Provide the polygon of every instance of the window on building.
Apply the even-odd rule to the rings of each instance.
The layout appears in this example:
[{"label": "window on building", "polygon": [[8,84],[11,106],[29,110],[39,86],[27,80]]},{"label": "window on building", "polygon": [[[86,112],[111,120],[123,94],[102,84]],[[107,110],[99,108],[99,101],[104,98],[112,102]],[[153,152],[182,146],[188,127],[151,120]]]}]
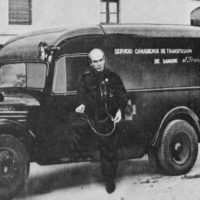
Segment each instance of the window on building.
[{"label": "window on building", "polygon": [[200,7],[199,7],[195,9],[191,12],[191,25],[196,26],[200,26]]},{"label": "window on building", "polygon": [[32,0],[9,0],[9,24],[27,25],[30,25],[32,22]]},{"label": "window on building", "polygon": [[114,24],[119,23],[119,0],[101,0],[101,22],[102,24],[106,23],[110,23]]}]

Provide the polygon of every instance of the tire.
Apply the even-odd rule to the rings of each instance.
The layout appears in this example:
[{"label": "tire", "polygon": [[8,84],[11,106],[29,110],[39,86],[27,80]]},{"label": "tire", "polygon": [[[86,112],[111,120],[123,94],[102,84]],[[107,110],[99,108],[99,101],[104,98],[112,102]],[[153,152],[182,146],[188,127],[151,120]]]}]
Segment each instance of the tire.
[{"label": "tire", "polygon": [[195,131],[193,127],[187,122],[183,120],[174,120],[169,123],[165,129],[162,136],[158,150],[158,158],[163,169],[166,174],[171,175],[178,175],[187,173],[193,166],[197,158],[198,150],[198,139]]},{"label": "tire", "polygon": [[152,147],[150,147],[147,154],[148,156],[149,163],[153,170],[157,172],[159,172],[163,170],[163,169],[158,158],[158,150],[156,148]]},{"label": "tire", "polygon": [[26,150],[24,146],[20,141],[20,140],[10,135],[0,135],[0,199],[7,199],[5,200],[11,199],[15,196],[23,189],[26,184],[27,179],[29,170],[29,166],[28,155]]}]

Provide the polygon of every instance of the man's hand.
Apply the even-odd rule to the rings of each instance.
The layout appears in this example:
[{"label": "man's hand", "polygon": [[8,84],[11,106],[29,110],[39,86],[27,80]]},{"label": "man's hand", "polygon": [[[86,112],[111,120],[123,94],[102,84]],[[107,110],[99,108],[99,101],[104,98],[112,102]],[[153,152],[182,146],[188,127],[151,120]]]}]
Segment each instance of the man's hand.
[{"label": "man's hand", "polygon": [[122,118],[122,114],[120,109],[119,109],[116,114],[114,119],[112,120],[116,123],[118,123]]},{"label": "man's hand", "polygon": [[83,104],[82,104],[78,106],[75,110],[77,113],[84,113],[85,109],[85,105]]}]

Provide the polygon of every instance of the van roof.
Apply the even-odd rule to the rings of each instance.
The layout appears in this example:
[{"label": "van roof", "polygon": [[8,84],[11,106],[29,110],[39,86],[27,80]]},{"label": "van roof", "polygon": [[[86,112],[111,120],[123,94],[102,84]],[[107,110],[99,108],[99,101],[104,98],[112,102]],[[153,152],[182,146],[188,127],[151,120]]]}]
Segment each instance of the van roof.
[{"label": "van roof", "polygon": [[75,36],[82,35],[99,34],[103,34],[103,33],[102,29],[98,26],[92,26],[94,27],[78,28],[65,28],[49,29],[37,31],[29,33],[15,37],[7,42],[1,50],[0,53],[0,62],[15,61],[38,60],[39,58],[38,44],[42,41],[46,42],[49,46],[53,45],[53,46],[57,45],[61,42],[68,38],[77,37]]},{"label": "van roof", "polygon": [[125,34],[129,35],[130,34],[134,34],[137,38],[137,36],[148,37],[177,37],[196,38],[200,38],[200,28],[192,26],[184,25],[168,25],[136,24],[122,24],[120,25],[96,25],[87,27],[69,28],[65,28],[49,29],[33,32],[16,37],[7,42],[4,46],[0,51],[0,61],[2,62],[7,61],[11,61],[38,60],[39,56],[38,48],[38,44],[42,41],[46,42],[49,46],[53,45],[56,46],[68,39],[79,36],[88,35],[94,35]]},{"label": "van roof", "polygon": [[124,24],[122,25],[102,25],[103,31],[104,29],[105,34],[133,34],[137,36],[150,37],[183,37],[190,38],[200,37],[200,27],[185,25],[175,25],[151,24]]}]

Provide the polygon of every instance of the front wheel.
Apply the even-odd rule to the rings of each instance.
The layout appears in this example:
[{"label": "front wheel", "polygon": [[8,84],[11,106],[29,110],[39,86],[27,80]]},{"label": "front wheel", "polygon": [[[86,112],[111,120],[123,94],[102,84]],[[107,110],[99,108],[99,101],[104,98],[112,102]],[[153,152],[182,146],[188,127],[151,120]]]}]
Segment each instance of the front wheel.
[{"label": "front wheel", "polygon": [[183,120],[174,120],[169,123],[165,129],[162,136],[158,150],[158,158],[163,169],[167,174],[172,175],[178,175],[186,173],[192,168],[196,160],[198,152],[198,139],[195,131],[193,127],[187,122]]},{"label": "front wheel", "polygon": [[20,191],[20,190],[24,188],[28,175],[29,168],[28,155],[24,146],[19,139],[15,138],[14,136],[8,135],[0,135],[0,199],[5,199],[7,200],[12,198],[17,195]]}]

